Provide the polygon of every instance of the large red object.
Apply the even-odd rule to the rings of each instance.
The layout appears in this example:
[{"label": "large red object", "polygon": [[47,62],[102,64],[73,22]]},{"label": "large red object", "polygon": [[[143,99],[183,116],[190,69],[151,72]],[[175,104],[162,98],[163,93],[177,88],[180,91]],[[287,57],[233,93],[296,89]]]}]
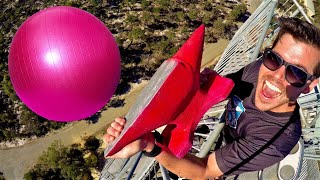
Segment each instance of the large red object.
[{"label": "large red object", "polygon": [[120,54],[114,37],[104,24],[97,18],[88,12],[72,7],[59,6],[43,10],[31,16],[20,26],[13,39],[11,44],[9,56],[9,70],[11,81],[17,94],[24,103],[34,112],[50,120],[65,121],[80,120],[94,114],[103,107],[114,93],[118,84],[120,77]]},{"label": "large red object", "polygon": [[109,156],[114,154],[120,150],[126,145],[141,137],[146,133],[164,125],[169,124],[162,134],[165,138],[165,142],[169,149],[176,157],[180,158],[184,156],[191,147],[193,134],[198,123],[205,112],[215,104],[223,100],[227,97],[234,85],[232,80],[213,74],[205,86],[200,88],[200,70],[203,48],[205,27],[202,25],[197,29],[189,39],[172,58],[164,62],[157,71],[143,91],[136,102],[126,116],[127,122],[121,136],[116,139],[105,151],[105,156]]}]

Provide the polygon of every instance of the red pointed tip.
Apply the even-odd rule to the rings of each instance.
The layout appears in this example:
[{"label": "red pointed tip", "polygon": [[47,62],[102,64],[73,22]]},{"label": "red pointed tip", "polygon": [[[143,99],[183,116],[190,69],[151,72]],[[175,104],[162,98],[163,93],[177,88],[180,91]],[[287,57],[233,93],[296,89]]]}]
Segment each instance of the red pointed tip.
[{"label": "red pointed tip", "polygon": [[200,71],[200,67],[201,63],[203,49],[204,39],[205,30],[205,26],[202,24],[201,26],[197,28],[189,38],[182,46],[178,51],[173,57],[174,58],[179,59],[180,61],[188,63],[192,68],[195,71]]}]

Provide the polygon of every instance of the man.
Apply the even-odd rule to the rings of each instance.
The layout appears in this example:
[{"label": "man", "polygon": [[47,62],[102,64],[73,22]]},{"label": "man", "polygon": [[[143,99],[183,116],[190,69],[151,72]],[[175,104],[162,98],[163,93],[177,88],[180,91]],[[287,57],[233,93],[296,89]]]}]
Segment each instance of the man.
[{"label": "man", "polygon": [[[318,78],[320,74],[320,30],[310,24],[299,19],[291,18],[279,18],[279,23],[281,28],[277,37],[271,49],[265,49],[263,56],[256,61],[248,65],[236,73],[227,76],[235,81],[235,87],[231,93],[231,98],[226,108],[225,119],[227,125],[224,130],[224,137],[226,141],[226,145],[204,158],[199,158],[188,153],[184,158],[179,159],[174,156],[163,146],[158,142],[155,143],[155,138],[151,133],[147,134],[140,139],[130,144],[114,155],[110,158],[127,158],[142,150],[147,154],[155,156],[156,160],[170,171],[182,177],[190,179],[213,179],[225,174],[238,174],[245,172],[259,170],[278,162],[286,156],[298,141],[301,135],[301,127],[298,109],[297,99],[301,93],[307,93],[315,87],[318,82]],[[107,143],[113,141],[121,132],[125,123],[124,118],[116,118],[108,130],[104,139]],[[238,107],[243,107],[242,113],[235,116],[234,110]],[[205,80],[209,70],[202,74],[202,79]]]}]

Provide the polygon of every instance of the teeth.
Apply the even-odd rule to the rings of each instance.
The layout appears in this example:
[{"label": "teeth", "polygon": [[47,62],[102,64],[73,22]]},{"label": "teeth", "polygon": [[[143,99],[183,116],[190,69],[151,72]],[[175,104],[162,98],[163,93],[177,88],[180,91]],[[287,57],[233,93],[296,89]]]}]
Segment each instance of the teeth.
[{"label": "teeth", "polygon": [[266,79],[265,83],[266,82],[267,87],[276,92],[281,93],[280,89],[275,86],[268,81]]}]

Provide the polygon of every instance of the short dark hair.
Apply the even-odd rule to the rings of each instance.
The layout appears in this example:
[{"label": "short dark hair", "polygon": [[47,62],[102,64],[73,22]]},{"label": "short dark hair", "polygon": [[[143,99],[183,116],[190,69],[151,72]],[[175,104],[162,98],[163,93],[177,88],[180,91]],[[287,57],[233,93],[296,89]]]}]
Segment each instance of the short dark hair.
[{"label": "short dark hair", "polygon": [[[320,50],[320,31],[317,27],[310,23],[297,18],[283,17],[279,17],[278,20],[280,28],[280,30],[274,42],[273,43],[272,47],[276,47],[275,46],[284,34],[288,34],[292,35],[294,39],[299,41],[310,45]],[[314,76],[319,77],[320,75],[320,58],[318,63],[315,67],[314,72],[313,71]]]}]

